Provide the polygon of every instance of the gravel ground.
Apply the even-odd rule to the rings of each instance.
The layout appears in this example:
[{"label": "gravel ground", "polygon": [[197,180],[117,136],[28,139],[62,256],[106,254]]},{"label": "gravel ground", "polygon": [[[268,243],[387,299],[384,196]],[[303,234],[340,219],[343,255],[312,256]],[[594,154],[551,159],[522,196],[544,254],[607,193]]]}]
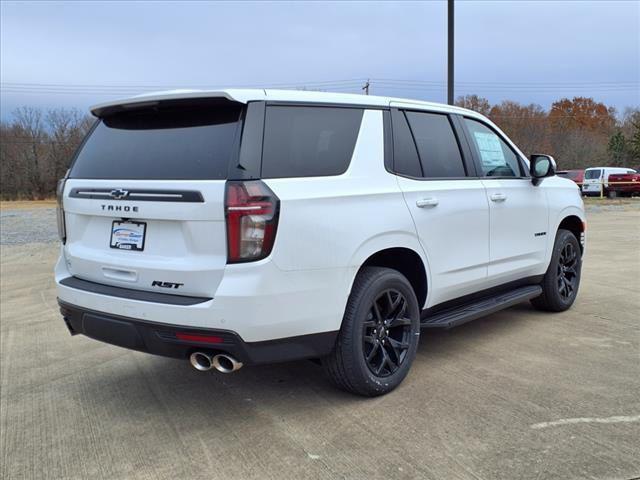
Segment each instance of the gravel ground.
[{"label": "gravel ground", "polygon": [[[0,256],[0,479],[136,479],[359,480],[536,480],[631,479],[640,476],[640,334],[640,258],[637,247],[640,230],[640,210],[590,211],[587,254],[579,297],[571,310],[558,314],[539,313],[525,303],[447,331],[424,331],[412,370],[399,389],[381,398],[361,399],[331,388],[312,361],[244,368],[232,375],[196,371],[185,362],[123,349],[81,336],[70,337],[57,308],[52,269],[59,251],[55,243],[4,245]],[[3,228],[17,232],[18,221],[26,229],[11,239],[43,238],[42,230],[54,231],[54,211],[24,211],[11,215],[3,210]]]},{"label": "gravel ground", "polygon": [[[14,209],[9,207],[0,210],[0,245],[19,245],[33,243],[54,243],[58,241],[55,208],[26,208]],[[640,198],[609,200],[590,199],[586,200],[586,209],[588,213],[616,211],[640,210]]]},{"label": "gravel ground", "polygon": [[16,245],[34,243],[53,243],[58,241],[55,208],[36,208],[32,209],[8,209],[0,211],[0,245]]}]

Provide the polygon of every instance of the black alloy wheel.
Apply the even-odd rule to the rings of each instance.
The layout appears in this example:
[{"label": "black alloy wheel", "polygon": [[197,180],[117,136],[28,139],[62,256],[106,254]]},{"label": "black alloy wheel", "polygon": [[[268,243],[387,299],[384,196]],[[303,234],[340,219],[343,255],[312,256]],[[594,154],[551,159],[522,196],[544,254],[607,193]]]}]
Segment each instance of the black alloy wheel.
[{"label": "black alloy wheel", "polygon": [[374,300],[363,324],[363,351],[366,363],[372,373],[379,377],[385,377],[395,373],[405,359],[410,345],[410,339],[412,332],[411,326],[412,321],[407,315],[407,301],[401,292],[395,289],[389,289],[380,293]]},{"label": "black alloy wheel", "polygon": [[542,293],[539,297],[530,300],[534,307],[540,310],[556,312],[561,312],[570,308],[577,296],[580,282],[582,261],[582,251],[578,239],[574,233],[560,228],[556,235],[550,263],[541,283]]},{"label": "black alloy wheel", "polygon": [[387,267],[365,266],[357,274],[346,306],[341,328],[332,352],[322,359],[322,365],[328,379],[339,388],[355,394],[372,397],[385,394],[396,388],[406,376],[416,355],[420,334],[420,309],[415,290],[404,275],[398,271]]},{"label": "black alloy wheel", "polygon": [[564,301],[568,301],[576,293],[578,276],[577,268],[578,264],[578,253],[572,243],[566,243],[561,250],[557,267],[557,272],[558,292],[560,296]]}]

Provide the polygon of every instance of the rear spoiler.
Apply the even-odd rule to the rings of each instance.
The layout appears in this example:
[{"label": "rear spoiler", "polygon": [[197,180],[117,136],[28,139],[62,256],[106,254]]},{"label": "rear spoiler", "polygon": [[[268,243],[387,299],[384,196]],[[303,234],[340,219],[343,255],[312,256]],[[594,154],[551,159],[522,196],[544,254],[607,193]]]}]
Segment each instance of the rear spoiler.
[{"label": "rear spoiler", "polygon": [[238,90],[230,89],[228,90],[209,91],[199,90],[177,90],[145,94],[130,98],[107,102],[96,105],[90,108],[91,113],[97,118],[101,118],[119,112],[140,109],[153,108],[165,103],[174,103],[189,104],[206,99],[210,101],[218,99],[223,101],[242,103],[246,103],[250,101],[260,101],[266,99],[266,93],[263,89],[257,90]]}]

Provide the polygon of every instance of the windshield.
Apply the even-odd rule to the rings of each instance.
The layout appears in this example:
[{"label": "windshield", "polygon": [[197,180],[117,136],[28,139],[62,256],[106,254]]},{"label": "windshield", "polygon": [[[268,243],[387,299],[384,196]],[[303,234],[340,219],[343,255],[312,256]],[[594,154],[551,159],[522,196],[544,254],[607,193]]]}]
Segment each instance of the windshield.
[{"label": "windshield", "polygon": [[241,111],[240,105],[228,103],[222,106],[207,106],[169,107],[117,113],[102,119],[91,133],[75,160],[70,173],[70,178],[99,179],[148,179],[153,180],[184,179],[226,179],[230,157],[234,150],[234,141]]},{"label": "windshield", "polygon": [[585,173],[585,179],[596,179],[600,178],[601,174],[601,169],[596,169],[592,170],[587,170]]}]

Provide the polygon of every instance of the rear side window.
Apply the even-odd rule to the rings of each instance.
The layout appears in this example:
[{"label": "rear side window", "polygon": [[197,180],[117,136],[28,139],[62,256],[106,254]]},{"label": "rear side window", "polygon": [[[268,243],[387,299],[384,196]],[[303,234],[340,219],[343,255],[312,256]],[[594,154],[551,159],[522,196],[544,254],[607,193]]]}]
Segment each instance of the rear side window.
[{"label": "rear side window", "polygon": [[154,180],[177,179],[226,179],[230,159],[235,150],[235,138],[242,107],[226,105],[222,106],[167,107],[150,110],[116,113],[101,120],[85,142],[72,167],[70,174],[71,178],[100,179],[147,179]]},{"label": "rear side window", "polygon": [[393,157],[393,169],[395,173],[411,177],[419,178],[423,177],[423,173],[413,137],[405,116],[402,111],[394,110],[391,112],[393,125],[393,146],[394,150]]},{"label": "rear side window", "polygon": [[262,163],[262,178],[308,177],[340,175],[347,170],[352,156],[363,116],[363,109],[350,108],[279,106],[268,106],[266,111]]},{"label": "rear side window", "polygon": [[442,114],[415,112],[406,112],[406,116],[413,134],[422,166],[424,178],[464,177],[466,174],[458,143],[447,115]]},{"label": "rear side window", "polygon": [[585,179],[596,179],[600,178],[601,174],[601,170],[599,169],[595,169],[593,170],[587,170],[585,174]]}]

